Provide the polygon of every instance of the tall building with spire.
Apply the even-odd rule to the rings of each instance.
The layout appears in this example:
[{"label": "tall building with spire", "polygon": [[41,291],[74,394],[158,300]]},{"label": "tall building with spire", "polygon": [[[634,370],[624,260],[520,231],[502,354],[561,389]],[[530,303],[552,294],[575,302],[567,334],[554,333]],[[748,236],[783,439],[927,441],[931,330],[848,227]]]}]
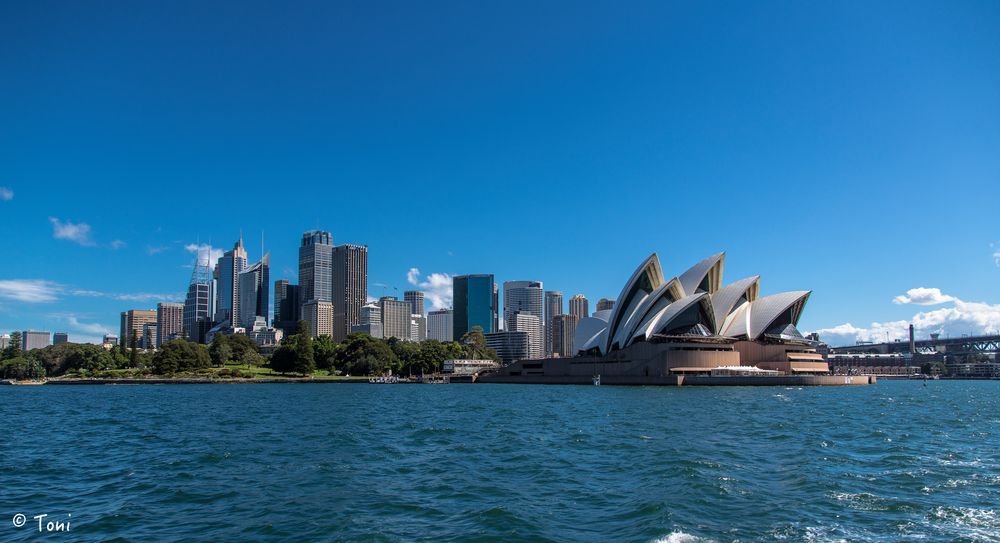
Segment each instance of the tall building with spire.
[{"label": "tall building with spire", "polygon": [[253,328],[258,317],[263,318],[267,323],[270,296],[269,263],[269,253],[263,255],[262,259],[245,270],[238,275],[239,295],[238,303],[239,313],[239,325],[249,330]]},{"label": "tall building with spire", "polygon": [[247,255],[241,234],[239,239],[232,250],[226,252],[218,259],[214,273],[217,284],[217,300],[214,321],[218,323],[228,323],[231,327],[239,326],[240,320],[240,295],[239,278],[241,273],[247,269]]},{"label": "tall building with spire", "polygon": [[183,331],[191,342],[204,343],[205,335],[212,327],[212,316],[214,312],[214,291],[208,251],[199,250],[195,258],[195,263],[185,301],[183,313]]},{"label": "tall building with spire", "polygon": [[343,341],[351,331],[353,327],[360,324],[360,316],[361,308],[367,304],[368,248],[362,245],[343,244],[332,248],[332,291],[333,313],[333,339],[338,342]]}]

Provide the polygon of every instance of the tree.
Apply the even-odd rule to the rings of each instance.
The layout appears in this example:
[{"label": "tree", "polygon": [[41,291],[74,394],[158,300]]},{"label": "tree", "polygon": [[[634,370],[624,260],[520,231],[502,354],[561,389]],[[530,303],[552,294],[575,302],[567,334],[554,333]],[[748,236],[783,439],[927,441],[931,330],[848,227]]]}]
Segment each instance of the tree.
[{"label": "tree", "polygon": [[218,366],[222,366],[228,361],[233,359],[233,353],[226,335],[220,333],[216,333],[209,348],[209,352],[213,365]]},{"label": "tree", "polygon": [[418,374],[420,372],[419,363],[421,349],[419,344],[411,342],[399,341],[394,343],[390,343],[393,352],[399,361],[399,366],[402,372],[409,372],[411,375],[415,370]]},{"label": "tree", "polygon": [[28,357],[18,356],[0,362],[0,377],[7,379],[25,380],[26,379],[39,379],[44,378],[46,374],[43,365],[37,360]]},{"label": "tree", "polygon": [[261,365],[263,361],[263,357],[254,350],[245,350],[239,361],[244,364],[249,368],[256,366]]},{"label": "tree", "polygon": [[348,336],[337,352],[336,359],[336,366],[355,375],[379,374],[398,368],[399,361],[395,354],[386,341],[374,338],[364,333],[354,333]]},{"label": "tree", "polygon": [[269,364],[270,368],[274,371],[283,374],[291,372],[295,370],[296,353],[294,348],[290,344],[280,346],[271,356]]},{"label": "tree", "polygon": [[296,343],[295,353],[296,355],[294,371],[303,375],[310,375],[316,368],[312,344],[312,337],[308,334],[299,334]]},{"label": "tree", "polygon": [[39,362],[44,368],[47,376],[59,376],[71,371],[94,371],[115,368],[116,362],[112,355],[99,346],[88,344],[65,343],[58,345],[53,345],[31,351],[26,356]]},{"label": "tree", "polygon": [[137,338],[136,333],[130,333],[129,339],[130,339],[129,366],[130,367],[135,369],[138,365]]},{"label": "tree", "polygon": [[9,345],[0,353],[0,360],[14,358],[19,356],[22,354],[21,343],[21,332],[15,331],[11,333]]},{"label": "tree", "polygon": [[464,348],[466,358],[478,360],[499,360],[495,350],[487,346],[483,329],[479,326],[474,326],[473,329],[466,333],[461,339],[461,343]]},{"label": "tree", "polygon": [[228,344],[232,352],[232,360],[243,360],[247,352],[251,352],[255,354],[259,353],[259,347],[255,340],[243,334],[236,334],[225,336]]},{"label": "tree", "polygon": [[197,344],[181,339],[177,339],[164,344],[158,352],[153,356],[153,371],[158,374],[170,374],[207,368],[211,366],[211,358],[205,346]]},{"label": "tree", "polygon": [[336,354],[339,344],[335,343],[331,337],[327,335],[320,335],[313,343],[313,352],[316,368],[331,371],[335,368],[336,358]]}]

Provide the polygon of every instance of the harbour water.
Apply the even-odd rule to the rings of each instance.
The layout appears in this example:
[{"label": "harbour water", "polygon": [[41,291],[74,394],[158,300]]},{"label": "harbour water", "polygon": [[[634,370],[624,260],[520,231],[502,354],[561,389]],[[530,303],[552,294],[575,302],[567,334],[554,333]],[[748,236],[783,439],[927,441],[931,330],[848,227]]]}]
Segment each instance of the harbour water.
[{"label": "harbour water", "polygon": [[[44,540],[189,541],[840,541],[1000,541],[1000,382],[939,381],[929,382],[880,381],[876,386],[799,388],[739,387],[704,388],[495,385],[180,385],[0,387],[0,410],[6,429],[0,443],[0,541],[40,541],[35,515],[71,520],[69,534],[45,534]],[[11,518],[20,513],[27,517],[26,526],[14,527]]]}]

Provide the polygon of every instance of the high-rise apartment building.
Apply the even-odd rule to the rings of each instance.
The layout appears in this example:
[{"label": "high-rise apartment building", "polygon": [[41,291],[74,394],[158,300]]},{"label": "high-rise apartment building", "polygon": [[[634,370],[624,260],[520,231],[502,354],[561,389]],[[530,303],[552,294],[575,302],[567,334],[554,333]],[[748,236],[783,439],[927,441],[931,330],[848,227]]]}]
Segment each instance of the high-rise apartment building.
[{"label": "high-rise apartment building", "polygon": [[302,307],[302,317],[308,324],[308,332],[312,337],[316,337],[324,335],[332,336],[333,322],[333,315],[332,302],[316,300],[312,300],[305,303]]},{"label": "high-rise apartment building", "polygon": [[343,341],[351,331],[352,327],[360,323],[360,310],[367,303],[368,255],[368,246],[346,244],[333,247],[332,260],[332,295],[334,318],[334,330],[333,339],[338,342]]},{"label": "high-rise apartment building", "polygon": [[286,280],[282,279],[274,282],[274,310],[273,327],[283,330],[287,336],[296,332],[298,322],[301,318],[301,305],[299,299],[299,286],[291,284]]},{"label": "high-rise apartment building", "polygon": [[50,345],[50,332],[46,331],[38,331],[29,330],[21,332],[21,350],[25,352],[46,347]]},{"label": "high-rise apartment building", "polygon": [[498,302],[498,289],[492,274],[478,274],[476,275],[463,275],[453,277],[453,297],[454,303],[453,326],[453,338],[458,342],[467,333],[476,327],[480,327],[484,334],[493,333],[499,329]]},{"label": "high-rise apartment building", "polygon": [[553,325],[553,348],[554,354],[564,357],[575,356],[573,345],[575,340],[575,331],[580,318],[576,315],[572,314],[554,316]]},{"label": "high-rise apartment building", "polygon": [[53,336],[52,345],[58,345],[68,343],[68,333],[62,332],[56,332]]},{"label": "high-rise apartment building", "polygon": [[238,325],[249,330],[253,328],[258,318],[263,319],[266,327],[270,300],[269,253],[266,253],[260,261],[247,268],[238,275],[239,294],[238,315],[239,313]]},{"label": "high-rise apartment building", "polygon": [[427,338],[445,342],[453,341],[453,334],[454,330],[453,319],[453,310],[449,309],[442,309],[438,310],[433,310],[428,313],[427,320]]},{"label": "high-rise apartment building", "polygon": [[601,298],[597,303],[596,311],[600,311],[609,310],[613,309],[615,303],[614,299]]},{"label": "high-rise apartment building", "polygon": [[171,340],[182,336],[184,305],[177,303],[170,303],[162,302],[157,305],[157,330],[156,349]]},{"label": "high-rise apartment building", "polygon": [[[316,230],[304,233],[299,250],[299,298],[302,305],[314,300],[332,302],[332,257],[333,253],[332,238],[329,232]],[[305,315],[304,308],[301,314]]]},{"label": "high-rise apartment building", "polygon": [[589,301],[583,294],[578,294],[569,299],[569,314],[574,315],[581,319],[589,316]]},{"label": "high-rise apartment building", "polygon": [[148,323],[156,324],[157,318],[157,310],[129,310],[121,313],[121,319],[120,336],[123,346],[127,348],[131,348],[134,337],[136,346],[143,346],[141,341],[144,336],[144,325]]},{"label": "high-rise apartment building", "polygon": [[[542,281],[525,281],[507,281],[503,283],[504,299],[504,321],[506,330],[517,330],[529,332],[529,352],[531,357],[543,358],[545,351],[544,316],[544,290]],[[534,325],[530,325],[530,329],[521,329],[517,327],[516,314],[532,315],[537,317],[537,331]]]},{"label": "high-rise apartment building", "polygon": [[381,312],[383,338],[388,339],[394,337],[403,340],[409,340],[411,336],[410,323],[410,312],[411,304],[405,301],[389,296],[385,296],[379,299],[379,304]]},{"label": "high-rise apartment building", "polygon": [[411,314],[425,315],[424,304],[424,294],[422,291],[410,290],[404,292],[404,300],[411,303]]},{"label": "high-rise apartment building", "polygon": [[553,320],[555,316],[563,314],[563,293],[559,291],[545,291],[545,308],[544,323],[546,343],[545,351],[547,356],[551,356],[554,351],[552,339],[552,332]]},{"label": "high-rise apartment building", "polygon": [[239,282],[240,274],[247,268],[247,253],[243,244],[242,235],[231,250],[226,252],[218,260],[214,272],[217,288],[216,308],[213,319],[217,323],[226,323],[233,327],[239,326],[240,318],[240,293]]},{"label": "high-rise apartment building", "polygon": [[544,330],[541,317],[527,312],[516,311],[512,314],[506,324],[508,331],[527,332],[529,343],[527,358],[542,358],[545,356],[544,351]]}]

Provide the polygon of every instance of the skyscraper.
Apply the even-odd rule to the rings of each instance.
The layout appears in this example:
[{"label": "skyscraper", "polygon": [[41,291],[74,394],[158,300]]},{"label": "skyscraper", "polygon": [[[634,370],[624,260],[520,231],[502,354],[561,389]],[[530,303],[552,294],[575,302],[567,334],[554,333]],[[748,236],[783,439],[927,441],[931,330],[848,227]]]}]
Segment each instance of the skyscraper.
[{"label": "skyscraper", "polygon": [[581,319],[589,316],[589,301],[583,294],[576,294],[569,301],[569,314],[574,315]]},{"label": "skyscraper", "polygon": [[[184,306],[183,329],[189,340],[198,343],[204,343],[205,335],[212,326],[212,316],[214,312],[214,290],[207,250],[198,250]],[[124,336],[120,336],[119,341],[122,346],[126,346]]]},{"label": "skyscraper", "polygon": [[427,338],[445,342],[453,341],[454,324],[453,323],[453,310],[449,309],[442,309],[438,310],[433,310],[428,313],[427,322],[428,331]]},{"label": "skyscraper", "polygon": [[552,340],[552,332],[553,320],[555,316],[563,314],[563,294],[559,291],[545,291],[545,313],[544,317],[545,321],[544,325],[545,329],[546,345],[546,355],[550,356],[555,352]]},{"label": "skyscraper", "polygon": [[498,289],[492,274],[479,274],[475,275],[463,275],[453,277],[453,293],[454,305],[453,338],[459,342],[463,336],[477,326],[481,328],[484,334],[492,333],[498,330]]},{"label": "skyscraper", "polygon": [[404,300],[412,304],[411,314],[415,314],[424,315],[424,292],[414,290],[404,291]]},{"label": "skyscraper", "polygon": [[419,314],[411,314],[410,319],[410,335],[409,340],[415,342],[420,342],[427,339],[426,316]]},{"label": "skyscraper", "polygon": [[158,349],[160,345],[159,343],[158,324],[155,322],[148,322],[143,325],[141,340],[138,344],[145,349]]},{"label": "skyscraper", "polygon": [[[529,356],[541,358],[545,355],[544,315],[544,296],[543,283],[539,281],[525,281],[507,281],[503,283],[504,297],[504,313],[505,329],[529,332]],[[536,316],[538,321],[533,324],[523,323],[519,329],[516,317],[519,314]],[[529,329],[523,329],[526,325]]]},{"label": "skyscraper", "polygon": [[[333,251],[332,238],[329,232],[316,230],[304,233],[299,251],[299,298],[302,305],[314,300],[332,302],[332,257]],[[305,315],[304,308],[301,314]]]},{"label": "skyscraper", "polygon": [[162,302],[157,305],[157,337],[156,344],[158,348],[172,339],[179,338],[182,334],[184,305],[177,303],[170,303]]},{"label": "skyscraper", "polygon": [[616,300],[612,299],[603,298],[598,301],[596,308],[596,311],[601,311],[614,309],[613,308]]},{"label": "skyscraper", "polygon": [[301,317],[301,305],[299,299],[299,286],[291,284],[286,280],[282,279],[275,281],[274,287],[274,313],[273,326],[282,330],[288,335],[297,332],[297,324]]},{"label": "skyscraper", "polygon": [[243,244],[242,235],[231,250],[226,252],[218,260],[214,272],[217,283],[217,300],[214,321],[218,323],[226,323],[234,327],[239,325],[240,319],[240,310],[239,305],[240,299],[239,276],[247,268],[247,254]]},{"label": "skyscraper", "polygon": [[573,345],[575,338],[575,331],[580,318],[576,314],[556,315],[553,322],[553,351],[560,356],[565,357],[575,356]]},{"label": "skyscraper", "polygon": [[529,357],[529,340],[528,333],[517,331],[504,331],[494,333],[486,334],[485,338],[487,346],[495,350],[498,356],[503,364],[509,364]]},{"label": "skyscraper", "polygon": [[360,313],[361,309],[367,302],[368,246],[345,244],[333,247],[332,260],[332,292],[334,328],[333,339],[338,342],[343,341],[351,331],[353,326],[359,324]]},{"label": "skyscraper", "polygon": [[316,337],[324,335],[332,336],[333,321],[332,314],[332,303],[328,301],[312,300],[305,303],[302,307],[302,319],[308,323],[308,332],[312,337]]},{"label": "skyscraper", "polygon": [[381,309],[379,305],[374,303],[370,303],[362,306],[359,317],[359,324],[352,326],[352,333],[357,332],[364,332],[374,338],[383,338],[382,325]]},{"label": "skyscraper", "polygon": [[411,304],[390,296],[384,296],[379,300],[379,304],[381,312],[383,337],[387,339],[394,337],[404,340],[409,340],[411,336],[410,321],[411,314],[410,312]]},{"label": "skyscraper", "polygon": [[68,333],[62,332],[56,332],[53,336],[53,345],[57,345],[61,344],[68,343]]},{"label": "skyscraper", "polygon": [[121,324],[120,337],[123,339],[121,345],[128,348],[132,348],[132,340],[134,337],[137,346],[143,346],[141,341],[144,336],[144,325],[148,323],[156,323],[158,313],[154,310],[129,310],[121,313]]},{"label": "skyscraper", "polygon": [[512,314],[506,324],[508,330],[514,332],[527,332],[529,344],[527,358],[544,358],[544,330],[541,317],[527,312],[517,311]]},{"label": "skyscraper", "polygon": [[46,331],[36,331],[29,330],[21,332],[21,349],[25,352],[46,347],[50,345],[50,332]]},{"label": "skyscraper", "polygon": [[258,317],[263,318],[265,323],[267,322],[270,298],[269,293],[270,286],[269,271],[269,252],[257,262],[239,274],[239,325],[249,330],[253,328]]}]

